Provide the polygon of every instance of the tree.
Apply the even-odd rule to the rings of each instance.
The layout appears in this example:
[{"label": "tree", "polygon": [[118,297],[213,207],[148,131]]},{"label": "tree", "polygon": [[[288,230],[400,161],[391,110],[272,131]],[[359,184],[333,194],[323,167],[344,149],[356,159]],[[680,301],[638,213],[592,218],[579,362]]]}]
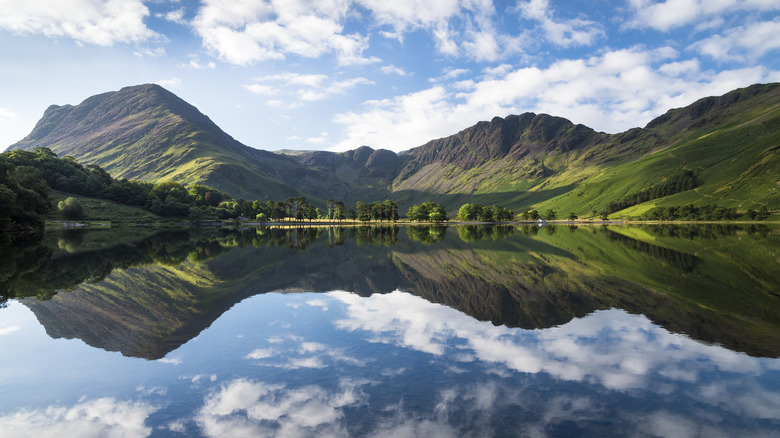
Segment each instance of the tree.
[{"label": "tree", "polygon": [[2,153],[0,157],[0,233],[11,231],[33,231],[37,232],[43,230],[44,224],[43,216],[49,211],[50,207],[48,195],[49,187],[39,171],[32,168],[22,169],[23,166],[16,167],[6,159],[8,153]]},{"label": "tree", "polygon": [[363,222],[370,221],[370,212],[367,204],[361,201],[357,201],[355,207],[357,214],[357,219]]},{"label": "tree", "polygon": [[306,218],[311,222],[313,220],[318,218],[320,213],[318,209],[313,205],[309,204],[307,208],[306,214]]},{"label": "tree", "polygon": [[328,199],[327,202],[327,219],[329,220],[333,219],[333,210],[335,203],[336,202],[332,199]]},{"label": "tree", "polygon": [[570,221],[574,221],[578,219],[578,216],[573,212],[571,212],[568,217],[569,222]]},{"label": "tree", "polygon": [[62,217],[68,220],[76,220],[84,218],[84,210],[82,205],[80,201],[73,197],[69,197],[64,200],[58,203],[58,210]]},{"label": "tree", "polygon": [[434,204],[431,208],[429,215],[429,219],[434,222],[440,222],[448,220],[445,209],[439,204]]},{"label": "tree", "polygon": [[468,203],[461,206],[456,217],[457,221],[472,221],[477,220],[481,212],[481,205],[473,203]]},{"label": "tree", "polygon": [[147,209],[152,212],[161,216],[174,216],[183,217],[188,215],[191,202],[191,198],[187,189],[178,182],[166,181],[154,185],[148,195],[147,204]]},{"label": "tree", "polygon": [[340,221],[345,219],[345,206],[343,202],[342,201],[338,201],[334,203],[334,218]]},{"label": "tree", "polygon": [[430,221],[439,222],[447,220],[446,212],[442,205],[432,202],[427,202],[417,205],[412,205],[407,212],[407,217],[414,221]]},{"label": "tree", "polygon": [[195,203],[199,206],[216,206],[224,200],[221,192],[217,190],[204,185],[195,185],[189,189],[189,195],[193,198]]},{"label": "tree", "polygon": [[556,218],[556,212],[553,210],[552,209],[548,209],[545,215],[545,218],[548,220],[555,220]]}]

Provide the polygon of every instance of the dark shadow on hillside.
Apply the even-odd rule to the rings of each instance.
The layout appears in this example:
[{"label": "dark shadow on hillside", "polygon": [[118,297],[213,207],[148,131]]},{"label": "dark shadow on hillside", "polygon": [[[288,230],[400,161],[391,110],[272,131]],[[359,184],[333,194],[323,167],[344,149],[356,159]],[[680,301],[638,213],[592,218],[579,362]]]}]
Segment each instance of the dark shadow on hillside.
[{"label": "dark shadow on hillside", "polygon": [[414,204],[430,201],[442,204],[446,209],[450,219],[454,218],[459,208],[465,203],[477,203],[483,205],[490,205],[497,204],[515,209],[517,214],[520,209],[532,209],[531,205],[551,199],[569,192],[575,189],[575,185],[571,184],[564,186],[531,192],[526,191],[499,192],[488,194],[435,194],[413,190],[400,190],[392,193],[391,198],[403,204],[399,209],[404,210]]}]

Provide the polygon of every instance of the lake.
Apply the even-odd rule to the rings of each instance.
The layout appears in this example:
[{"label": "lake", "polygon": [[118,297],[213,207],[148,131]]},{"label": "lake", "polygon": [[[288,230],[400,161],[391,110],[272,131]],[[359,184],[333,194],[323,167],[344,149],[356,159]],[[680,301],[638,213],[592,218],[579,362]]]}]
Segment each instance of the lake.
[{"label": "lake", "polygon": [[711,224],[684,226],[444,226],[153,231],[146,229],[48,231],[43,241],[1,248],[0,295],[0,437],[236,437],[279,436],[572,437],[576,436],[749,437],[780,436],[780,227]]}]

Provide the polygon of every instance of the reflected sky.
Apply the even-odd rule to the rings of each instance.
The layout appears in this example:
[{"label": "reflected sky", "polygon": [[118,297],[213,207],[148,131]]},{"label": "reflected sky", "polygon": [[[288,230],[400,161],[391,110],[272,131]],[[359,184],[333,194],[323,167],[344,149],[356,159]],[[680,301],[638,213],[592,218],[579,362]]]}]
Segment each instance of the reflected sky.
[{"label": "reflected sky", "polygon": [[105,436],[110,437],[185,436],[228,437],[285,436],[606,436],[778,436],[780,422],[780,360],[753,357],[671,333],[641,316],[614,309],[599,311],[552,328],[528,330],[484,323],[453,309],[401,291],[364,298],[341,290],[327,293],[261,294],[242,300],[194,338],[158,361],[127,357],[88,346],[80,339],[51,339],[24,304],[12,301],[0,314],[0,394],[0,436]]}]

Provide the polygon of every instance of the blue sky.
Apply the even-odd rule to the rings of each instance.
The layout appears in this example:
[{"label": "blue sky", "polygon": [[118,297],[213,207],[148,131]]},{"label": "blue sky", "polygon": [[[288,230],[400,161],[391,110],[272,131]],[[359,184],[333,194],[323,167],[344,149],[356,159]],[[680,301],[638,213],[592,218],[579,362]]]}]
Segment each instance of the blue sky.
[{"label": "blue sky", "polygon": [[490,1],[486,0],[203,0],[0,0],[0,149],[28,135],[49,104],[77,104],[92,95],[144,83],[157,82],[194,105],[240,142],[261,149],[301,149],[350,150],[363,145],[402,151],[454,133],[481,120],[531,111],[561,116],[604,132],[619,132],[644,124],[671,108],[688,105],[697,99],[754,83],[780,81],[780,0],[557,1],[553,0]]}]

